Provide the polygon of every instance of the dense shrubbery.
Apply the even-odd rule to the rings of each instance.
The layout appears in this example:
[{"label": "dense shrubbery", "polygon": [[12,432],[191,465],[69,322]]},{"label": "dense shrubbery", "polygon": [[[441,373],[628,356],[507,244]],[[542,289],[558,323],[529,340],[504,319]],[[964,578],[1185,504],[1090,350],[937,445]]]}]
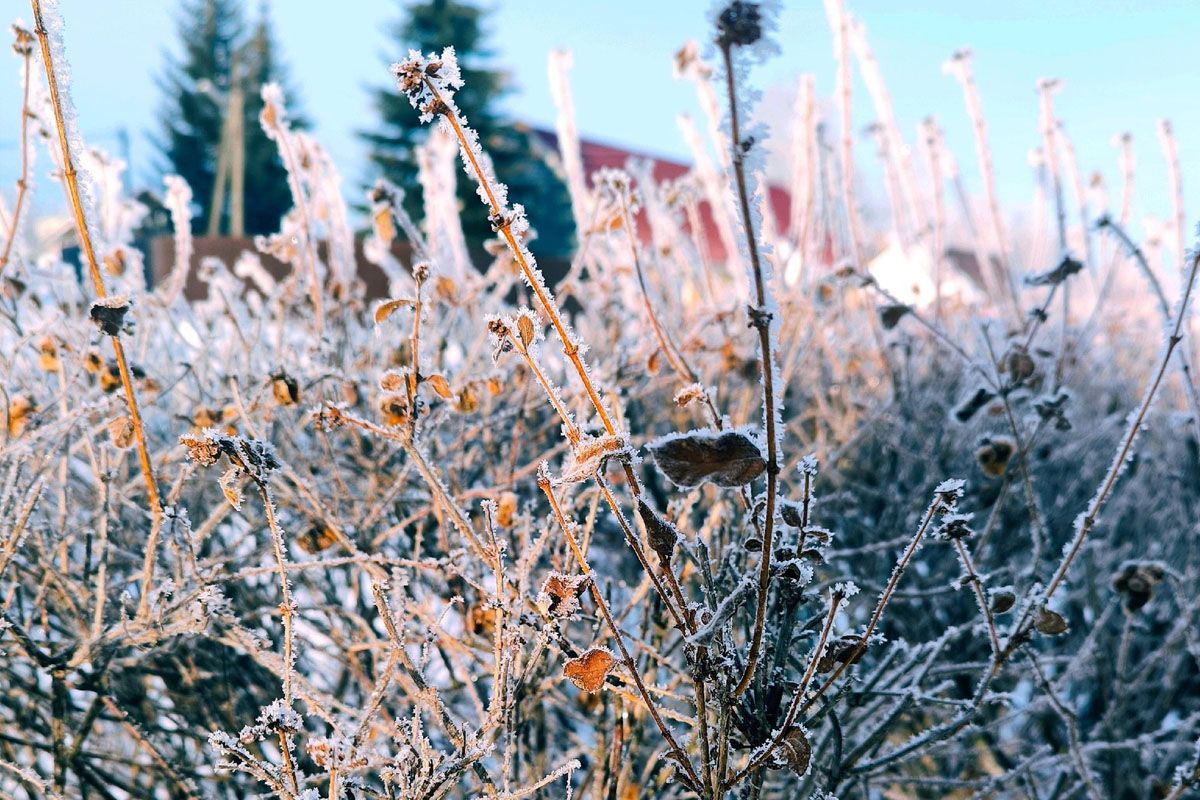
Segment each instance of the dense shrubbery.
[{"label": "dense shrubbery", "polygon": [[[985,278],[998,302],[942,289],[924,306],[902,302],[868,276],[876,239],[858,230],[847,136],[838,191],[798,151],[794,220],[763,220],[754,201],[761,146],[738,127],[743,75],[771,29],[770,4],[732,3],[716,16],[715,71],[686,50],[679,61],[706,98],[721,90],[734,118],[712,125],[725,167],[665,186],[612,171],[584,181],[568,114],[559,123],[563,165],[582,233],[570,273],[552,290],[541,281],[525,209],[507,198],[452,98],[459,81],[452,52],[411,56],[395,69],[400,90],[436,125],[423,230],[405,215],[395,186],[373,189],[367,253],[390,277],[392,301],[369,304],[353,271],[353,241],[336,171],[316,141],[289,128],[280,92],[266,89],[262,122],[289,170],[295,208],[258,247],[295,267],[277,283],[250,252],[234,264],[200,263],[209,296],[189,304],[180,296],[191,260],[187,185],[171,180],[168,197],[178,231],[176,272],[149,288],[129,242],[140,208],[111,190],[119,167],[86,152],[74,134],[52,19],[43,38],[17,29],[17,50],[32,88],[21,141],[44,146],[75,198],[74,166],[87,159],[82,283],[59,255],[26,250],[21,199],[6,217],[0,370],[6,424],[0,442],[0,792],[18,797],[426,798],[445,797],[1183,797],[1196,782],[1200,707],[1195,530],[1198,471],[1190,340],[1181,336],[1196,261],[1186,267],[1181,302],[1147,324],[1141,307],[1112,298],[1156,266],[1086,227],[1071,233],[1085,244],[1010,292],[1006,255]],[[489,264],[469,264],[446,165],[458,149],[497,230]],[[709,263],[687,224],[706,197],[729,242],[735,268]],[[949,227],[933,198],[905,211],[919,221],[907,246],[938,250]],[[844,71],[852,38],[864,63],[862,32],[829,3]],[[830,218],[837,263],[822,267],[816,217]],[[397,263],[388,246],[399,234],[414,243],[415,263]],[[808,117],[796,142],[806,155],[816,130]],[[904,183],[905,160],[896,152],[889,175]],[[1170,334],[1161,352],[1152,333],[1164,321]]]}]

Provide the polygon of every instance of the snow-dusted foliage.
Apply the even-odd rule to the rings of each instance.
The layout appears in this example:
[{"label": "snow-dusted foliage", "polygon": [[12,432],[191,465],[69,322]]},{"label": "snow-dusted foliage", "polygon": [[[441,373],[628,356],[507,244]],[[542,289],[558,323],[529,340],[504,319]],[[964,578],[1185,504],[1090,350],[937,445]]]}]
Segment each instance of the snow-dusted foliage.
[{"label": "snow-dusted foliage", "polygon": [[[18,193],[0,205],[0,797],[342,800],[493,798],[1186,798],[1200,786],[1200,554],[1195,546],[1200,479],[1200,415],[1190,311],[1197,263],[1173,235],[1136,243],[1132,145],[1120,139],[1121,201],[1084,189],[1070,141],[1044,87],[1040,130],[1046,191],[1046,243],[1013,240],[995,198],[983,109],[966,52],[948,62],[963,90],[984,188],[974,206],[932,118],[914,159],[862,24],[841,0],[826,0],[838,76],[836,90],[804,77],[792,126],[772,143],[754,126],[753,69],[779,45],[776,4],[735,0],[714,6],[710,44],[682,48],[675,69],[695,86],[706,118],[680,123],[696,166],[667,181],[645,160],[585,176],[564,53],[550,58],[560,152],[578,227],[579,250],[555,286],[534,261],[539,198],[510,197],[453,96],[464,84],[453,53],[411,54],[393,69],[415,115],[437,126],[421,152],[425,210],[411,219],[400,188],[379,182],[366,193],[363,253],[386,277],[387,297],[370,297],[355,269],[353,221],[336,166],[313,136],[290,129],[280,89],[265,87],[262,120],[288,171],[295,208],[233,263],[194,259],[188,185],[168,176],[165,204],[176,232],[172,269],[150,287],[132,234],[145,209],[119,191],[122,163],[88,150],[74,131],[56,9],[41,2],[38,24],[13,29],[21,79],[30,81]],[[26,194],[57,189],[32,168],[35,155],[56,166],[91,243],[80,278],[57,247],[36,242]],[[821,110],[851,120],[855,65],[868,91],[892,215],[859,215],[853,132]],[[489,210],[495,234],[471,263],[453,191],[461,165]],[[790,148],[791,208],[777,208],[763,166],[767,145]],[[931,261],[926,292],[898,298],[885,268]],[[947,242],[977,256],[971,291],[952,290]],[[1160,128],[1173,185],[1171,234],[1183,227],[1174,130]],[[40,55],[44,38],[61,97],[53,107]],[[942,202],[946,182],[963,202]]]}]

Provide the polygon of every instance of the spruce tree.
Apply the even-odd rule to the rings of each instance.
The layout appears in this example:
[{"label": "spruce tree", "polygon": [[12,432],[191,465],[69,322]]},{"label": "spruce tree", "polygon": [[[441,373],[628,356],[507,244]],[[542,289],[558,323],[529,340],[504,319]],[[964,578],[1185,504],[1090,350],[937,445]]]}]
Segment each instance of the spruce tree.
[{"label": "spruce tree", "polygon": [[[508,185],[510,201],[525,205],[539,237],[532,247],[542,256],[566,258],[572,251],[575,233],[567,188],[546,162],[535,153],[529,133],[502,116],[496,105],[509,88],[506,74],[488,67],[493,53],[486,47],[485,11],[463,0],[426,0],[411,5],[403,3],[403,17],[392,30],[397,60],[410,49],[429,52],[453,45],[465,84],[455,95],[455,101],[493,160],[498,179]],[[378,129],[362,134],[369,146],[369,158],[376,172],[405,190],[407,211],[420,219],[422,205],[415,148],[428,134],[429,126],[421,125],[418,114],[393,83],[374,91],[374,101],[380,120]],[[480,256],[484,241],[494,235],[488,221],[488,209],[479,202],[472,179],[459,170],[458,187],[464,234],[474,254]]]},{"label": "spruce tree", "polygon": [[[277,231],[281,217],[292,205],[284,171],[274,144],[263,134],[257,118],[262,106],[260,93],[263,83],[287,81],[277,57],[264,6],[257,23],[250,30],[243,19],[239,0],[184,0],[180,7],[178,29],[184,52],[178,60],[171,58],[159,87],[164,96],[162,110],[163,128],[158,140],[164,170],[181,175],[189,184],[194,196],[193,232],[201,234],[207,230],[223,121],[224,100],[237,78],[244,97],[245,196],[244,207],[246,233],[252,235]],[[291,106],[288,113],[294,126],[303,127],[304,119]],[[295,105],[295,94],[288,92],[289,106]]]}]

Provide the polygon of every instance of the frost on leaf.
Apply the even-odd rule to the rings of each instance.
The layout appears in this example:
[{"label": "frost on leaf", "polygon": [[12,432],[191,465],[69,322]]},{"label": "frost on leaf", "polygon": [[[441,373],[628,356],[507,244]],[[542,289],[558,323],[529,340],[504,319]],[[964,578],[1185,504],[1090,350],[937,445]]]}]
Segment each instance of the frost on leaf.
[{"label": "frost on leaf", "polygon": [[790,769],[798,775],[803,776],[808,772],[811,756],[811,746],[807,736],[801,728],[793,728],[786,733],[774,754],[780,766]]},{"label": "frost on leaf", "polygon": [[579,599],[590,582],[590,578],[585,575],[570,575],[554,572],[546,579],[537,597],[537,603],[549,615],[558,619],[572,617],[580,608]]},{"label": "frost on leaf", "polygon": [[110,336],[116,336],[120,334],[124,326],[125,317],[130,309],[130,302],[127,297],[114,295],[102,299],[93,304],[90,310],[90,318],[97,324],[102,334]]},{"label": "frost on leaf", "polygon": [[622,436],[601,436],[599,437],[584,437],[574,447],[572,459],[564,467],[561,480],[565,483],[577,483],[587,480],[601,468],[603,461],[624,449],[627,444]]},{"label": "frost on leaf", "polygon": [[662,472],[674,483],[682,487],[694,487],[706,481],[725,487],[737,487],[750,482],[764,471],[766,462],[759,447],[749,436],[737,431],[714,432],[706,431],[693,431],[685,434],[672,434],[657,440],[648,446]]},{"label": "frost on leaf", "polygon": [[598,692],[603,685],[608,675],[616,664],[616,660],[608,650],[601,648],[592,648],[576,658],[567,661],[564,667],[564,675],[575,683],[581,690],[592,693]]}]

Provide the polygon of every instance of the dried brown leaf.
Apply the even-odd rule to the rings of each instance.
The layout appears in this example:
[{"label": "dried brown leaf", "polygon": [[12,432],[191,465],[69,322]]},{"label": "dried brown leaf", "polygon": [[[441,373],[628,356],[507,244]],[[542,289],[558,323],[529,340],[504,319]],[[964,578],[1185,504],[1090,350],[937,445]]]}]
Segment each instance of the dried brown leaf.
[{"label": "dried brown leaf", "polygon": [[564,675],[575,683],[581,690],[588,692],[598,692],[603,685],[608,675],[616,664],[616,660],[607,650],[599,648],[592,648],[576,658],[567,661],[564,667]]},{"label": "dried brown leaf", "polygon": [[722,487],[737,487],[750,482],[764,471],[766,462],[757,444],[748,436],[737,431],[726,431],[718,434],[706,431],[694,431],[689,433],[664,437],[648,446],[658,466],[671,481],[682,487],[692,487],[708,481]]}]

